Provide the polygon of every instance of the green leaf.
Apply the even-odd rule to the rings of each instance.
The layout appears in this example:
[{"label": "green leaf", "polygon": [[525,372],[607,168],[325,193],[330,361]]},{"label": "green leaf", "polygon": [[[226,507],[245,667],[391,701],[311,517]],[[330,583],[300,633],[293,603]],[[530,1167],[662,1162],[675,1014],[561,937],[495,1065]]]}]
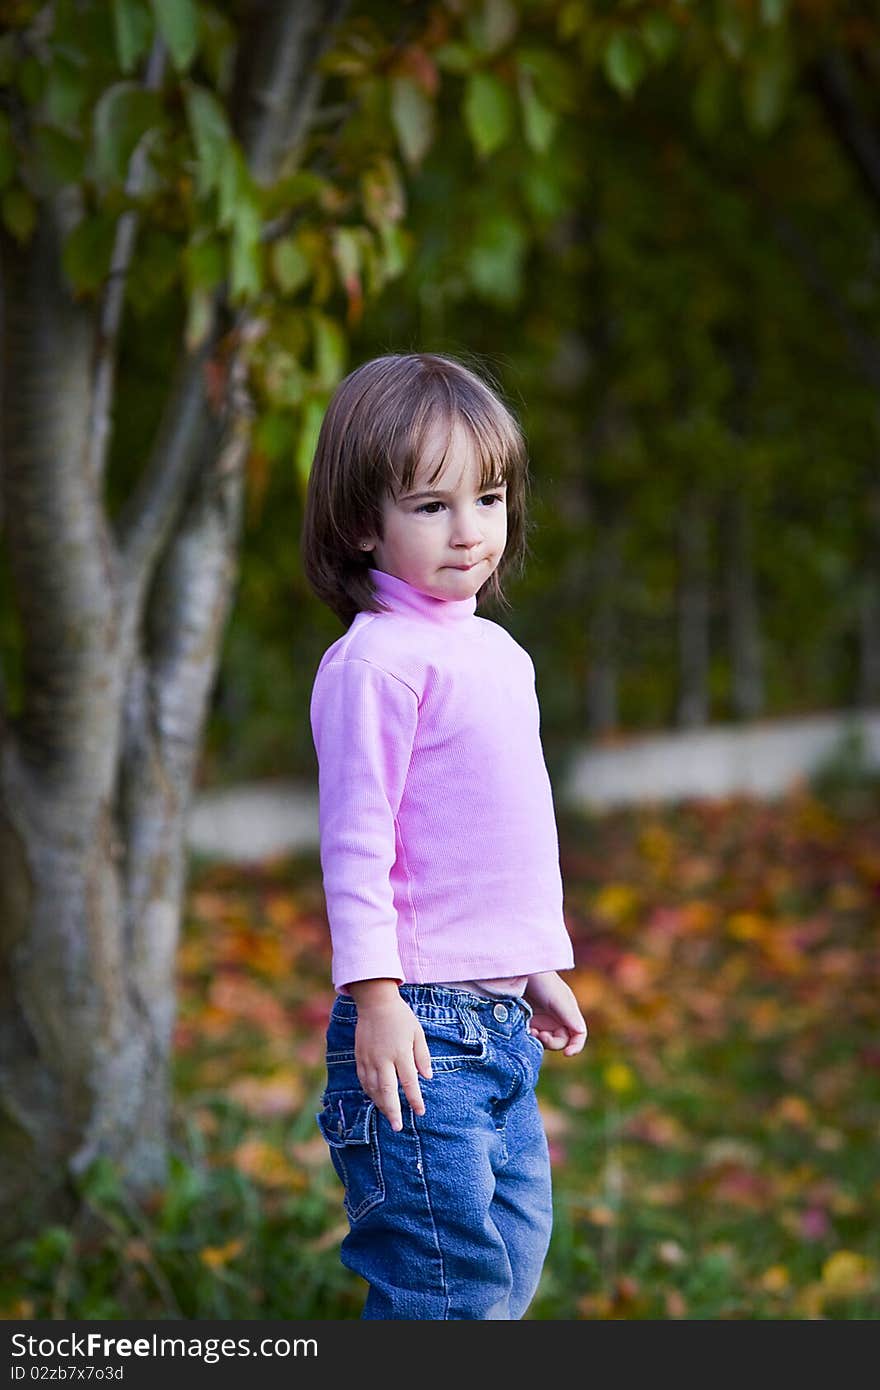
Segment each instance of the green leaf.
[{"label": "green leaf", "polygon": [[230,247],[230,297],[233,302],[238,303],[257,296],[261,291],[263,283],[263,260],[261,240],[261,220],[258,207],[246,198],[237,205]]},{"label": "green leaf", "polygon": [[26,103],[31,106],[36,106],[42,98],[48,69],[32,55],[28,55],[20,62],[16,66],[14,75],[16,84]]},{"label": "green leaf", "polygon": [[94,133],[94,167],[96,180],[102,184],[125,181],[132,152],[146,132],[160,123],[162,113],[159,93],[145,90],[136,83],[124,81],[112,86],[104,92],[95,107],[93,119]]},{"label": "green leaf", "polygon": [[515,34],[518,23],[517,8],[508,0],[481,0],[481,3],[471,5],[468,10],[466,23],[468,36],[474,48],[487,55],[494,55],[509,43]]},{"label": "green leaf", "polygon": [[628,31],[618,31],[611,38],[604,51],[603,58],[603,66],[606,76],[613,87],[624,96],[629,97],[634,91],[644,73],[646,66],[646,55],[641,42],[636,34]]},{"label": "green leaf", "polygon": [[287,212],[294,208],[319,199],[331,185],[327,179],[311,170],[299,170],[294,173],[283,177],[268,187],[260,187],[264,217],[271,218]]},{"label": "green leaf", "polygon": [[751,129],[759,135],[767,135],[777,127],[782,117],[790,85],[791,71],[789,60],[783,48],[779,45],[753,58],[745,73],[743,83],[743,97],[746,116]]},{"label": "green leaf", "polygon": [[49,188],[56,188],[79,181],[83,178],[85,159],[85,148],[81,141],[49,126],[37,126],[34,132],[34,151],[41,178]]},{"label": "green leaf", "polygon": [[36,209],[34,201],[26,190],[18,184],[4,190],[0,204],[0,213],[3,223],[19,243],[26,243],[32,234],[36,221]]},{"label": "green leaf", "polygon": [[290,456],[294,448],[293,421],[289,412],[276,411],[270,410],[260,415],[254,426],[253,445],[256,450],[266,455],[269,459],[276,460]]},{"label": "green leaf", "polygon": [[401,274],[408,264],[412,250],[412,235],[400,226],[384,224],[379,230],[382,254],[382,265],[384,276],[388,279],[392,279]]},{"label": "green leaf", "polygon": [[461,42],[455,41],[441,45],[433,51],[433,59],[441,70],[461,75],[471,70],[475,64],[476,56],[470,46]]},{"label": "green leaf", "polygon": [[466,265],[471,281],[478,293],[488,300],[509,307],[515,303],[521,293],[523,270],[529,241],[523,229],[511,214],[500,211],[491,214],[480,222],[474,242],[466,257]]},{"label": "green leaf", "polygon": [[738,61],[742,58],[746,47],[748,32],[746,15],[743,11],[740,0],[720,0],[716,26],[717,33],[728,56]]},{"label": "green leaf", "polygon": [[44,113],[48,122],[62,126],[75,124],[79,119],[87,93],[86,77],[81,67],[57,55],[48,70],[44,96]]},{"label": "green leaf", "polygon": [[533,81],[528,74],[520,73],[519,92],[523,118],[523,124],[527,143],[531,149],[540,154],[545,153],[549,147],[556,129],[558,121],[557,113],[546,108],[535,93]]},{"label": "green leaf", "polygon": [[233,75],[236,49],[236,29],[232,22],[225,16],[212,9],[199,8],[200,33],[199,44],[202,62],[214,87],[224,95],[229,89]]},{"label": "green leaf", "polygon": [[293,294],[309,281],[311,274],[311,264],[295,237],[287,237],[274,242],[270,251],[270,264],[273,276],[282,294]]},{"label": "green leaf", "polygon": [[768,26],[776,26],[784,20],[788,7],[788,0],[760,0],[760,13],[762,22]]},{"label": "green leaf", "polygon": [[339,226],[334,230],[332,240],[334,257],[343,283],[359,276],[362,262],[360,239],[357,229],[345,226]]},{"label": "green leaf", "polygon": [[194,0],[151,0],[153,10],[158,28],[168,47],[174,65],[180,73],[187,70],[198,49],[199,36],[198,10]]},{"label": "green leaf", "polygon": [[379,156],[376,162],[365,170],[361,177],[361,193],[366,219],[377,229],[387,223],[398,223],[406,213],[406,197],[397,164],[386,156]]},{"label": "green leaf", "polygon": [[303,485],[308,481],[322,423],[330,398],[322,395],[309,397],[302,410],[299,436],[297,442],[295,458],[295,472]]},{"label": "green leaf", "polygon": [[202,290],[214,290],[222,283],[226,272],[226,247],[220,239],[210,236],[189,242],[184,252],[184,264],[187,283],[191,291]]},{"label": "green leaf", "polygon": [[16,150],[12,138],[11,124],[5,112],[0,111],[0,189],[5,188],[11,181],[15,172],[17,160]]},{"label": "green leaf", "polygon": [[116,219],[106,212],[100,212],[81,220],[66,241],[62,253],[62,267],[77,292],[94,291],[100,287],[109,271],[116,230]]},{"label": "green leaf", "polygon": [[467,79],[463,102],[463,111],[468,132],[479,156],[485,158],[503,144],[511,132],[513,124],[513,105],[510,88],[495,75],[487,72],[475,72]]},{"label": "green leaf", "polygon": [[578,100],[578,84],[573,65],[565,60],[557,53],[547,49],[524,47],[517,52],[517,66],[519,71],[528,74],[533,78],[535,92],[542,103],[550,109],[557,111],[571,111],[576,108]]},{"label": "green leaf", "polygon": [[408,76],[393,76],[391,80],[391,116],[401,150],[408,164],[415,166],[419,164],[431,143],[434,131],[434,106],[421,88]]},{"label": "green leaf", "polygon": [[141,230],[138,245],[138,253],[132,262],[127,282],[127,292],[134,314],[144,316],[155,311],[158,301],[180,283],[182,267],[179,240],[168,233],[146,224]]},{"label": "green leaf", "polygon": [[266,347],[263,377],[263,385],[269,399],[277,406],[293,407],[300,404],[305,394],[306,378],[303,369],[293,354],[270,341]]},{"label": "green leaf", "polygon": [[231,228],[234,224],[238,204],[244,197],[251,197],[252,201],[257,201],[251,191],[251,180],[241,150],[235,143],[230,141],[226,147],[219,173],[218,190],[218,225],[225,228]]},{"label": "green leaf", "polygon": [[344,332],[338,322],[319,310],[312,310],[312,323],[314,350],[315,380],[320,387],[332,391],[343,376],[347,359],[348,345]]},{"label": "green leaf", "polygon": [[557,165],[554,161],[540,160],[531,163],[522,173],[522,190],[527,204],[535,217],[549,222],[560,216],[566,208],[566,191]]},{"label": "green leaf", "polygon": [[660,63],[665,62],[678,48],[680,40],[680,29],[669,17],[659,12],[655,12],[646,16],[641,22],[640,32],[647,48]]},{"label": "green leaf", "polygon": [[0,86],[11,86],[19,59],[18,55],[16,39],[10,32],[0,36]]},{"label": "green leaf", "polygon": [[184,86],[184,97],[188,120],[196,149],[196,196],[203,197],[219,184],[232,137],[225,110],[213,94],[203,87],[188,82]]},{"label": "green leaf", "polygon": [[707,140],[712,140],[719,134],[728,113],[730,90],[730,82],[727,72],[720,62],[703,68],[695,86],[692,98],[692,109],[695,122],[700,133]]},{"label": "green leaf", "polygon": [[206,340],[211,330],[214,318],[213,296],[208,290],[194,290],[188,299],[186,323],[184,333],[186,347],[191,352],[195,352]]},{"label": "green leaf", "polygon": [[139,60],[149,47],[153,32],[153,20],[147,5],[141,0],[113,0],[114,35],[117,54],[121,68],[127,74],[133,71]]}]

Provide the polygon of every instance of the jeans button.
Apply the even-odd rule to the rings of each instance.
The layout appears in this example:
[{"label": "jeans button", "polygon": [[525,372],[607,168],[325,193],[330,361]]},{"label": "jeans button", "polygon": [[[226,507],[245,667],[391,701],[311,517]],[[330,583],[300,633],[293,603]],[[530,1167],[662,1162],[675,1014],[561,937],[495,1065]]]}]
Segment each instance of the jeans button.
[{"label": "jeans button", "polygon": [[496,1020],[500,1022],[506,1021],[508,1017],[508,1010],[506,1006],[499,1003],[494,1006],[493,1010],[493,1014]]}]

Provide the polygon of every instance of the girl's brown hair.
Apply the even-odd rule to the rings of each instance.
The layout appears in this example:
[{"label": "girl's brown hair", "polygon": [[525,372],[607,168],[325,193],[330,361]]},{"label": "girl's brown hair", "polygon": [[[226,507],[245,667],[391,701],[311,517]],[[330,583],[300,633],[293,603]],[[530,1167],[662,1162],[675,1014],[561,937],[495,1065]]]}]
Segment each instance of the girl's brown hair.
[{"label": "girl's brown hair", "polygon": [[[385,496],[397,496],[411,489],[429,430],[440,422],[451,434],[457,422],[468,430],[479,460],[481,489],[504,480],[507,484],[507,542],[500,563],[478,593],[509,607],[500,580],[513,569],[521,569],[526,553],[528,471],[525,441],[513,413],[482,377],[455,359],[430,353],[390,354],[364,363],[342,381],[332,397],[321,428],[307,488],[301,541],[304,572],[312,589],[348,627],[358,611],[385,611],[370,578],[373,558],[359,544],[366,536],[382,536],[382,505]],[[442,471],[443,456],[429,481],[433,483]]]}]

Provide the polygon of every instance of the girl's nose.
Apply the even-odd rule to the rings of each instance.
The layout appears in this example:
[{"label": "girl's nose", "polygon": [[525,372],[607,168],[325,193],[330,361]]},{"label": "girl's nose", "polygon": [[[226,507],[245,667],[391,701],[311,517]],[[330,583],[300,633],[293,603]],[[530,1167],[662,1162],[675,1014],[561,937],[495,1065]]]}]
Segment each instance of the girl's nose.
[{"label": "girl's nose", "polygon": [[455,543],[467,546],[479,544],[483,537],[483,533],[476,518],[469,514],[456,519],[453,529],[453,539]]}]

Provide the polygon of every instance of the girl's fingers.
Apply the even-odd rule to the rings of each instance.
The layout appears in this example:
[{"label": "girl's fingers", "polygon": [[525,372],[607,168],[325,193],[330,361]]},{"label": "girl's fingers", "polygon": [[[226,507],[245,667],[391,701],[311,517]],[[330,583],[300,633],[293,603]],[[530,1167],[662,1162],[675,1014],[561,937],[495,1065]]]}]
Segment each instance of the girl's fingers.
[{"label": "girl's fingers", "polygon": [[423,1035],[422,1038],[417,1040],[414,1045],[413,1053],[416,1066],[420,1074],[426,1079],[432,1079],[432,1068],[430,1055],[427,1043]]}]

